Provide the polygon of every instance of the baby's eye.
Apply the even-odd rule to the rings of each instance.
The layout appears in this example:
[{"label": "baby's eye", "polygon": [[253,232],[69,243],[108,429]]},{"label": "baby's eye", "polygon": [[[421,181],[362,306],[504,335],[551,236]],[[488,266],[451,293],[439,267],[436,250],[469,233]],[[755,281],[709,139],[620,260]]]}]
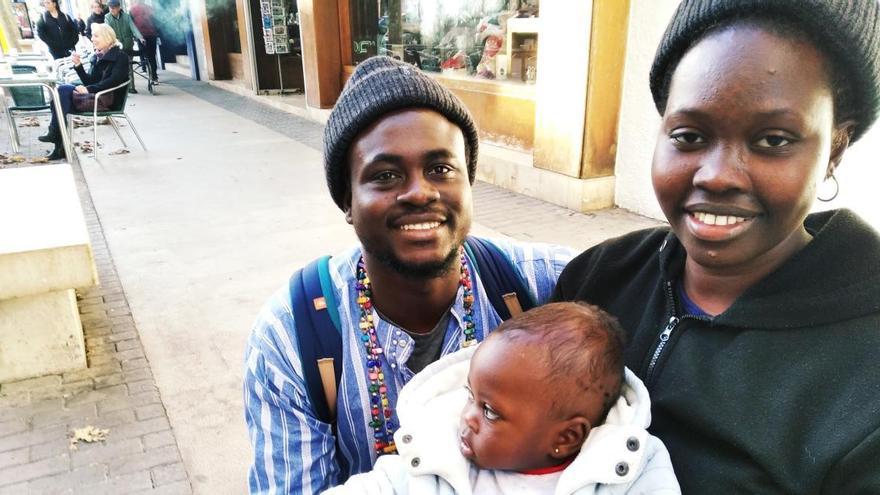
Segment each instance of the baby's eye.
[{"label": "baby's eye", "polygon": [[491,422],[496,420],[500,418],[500,415],[491,409],[491,407],[487,405],[484,405],[483,410],[484,417]]}]

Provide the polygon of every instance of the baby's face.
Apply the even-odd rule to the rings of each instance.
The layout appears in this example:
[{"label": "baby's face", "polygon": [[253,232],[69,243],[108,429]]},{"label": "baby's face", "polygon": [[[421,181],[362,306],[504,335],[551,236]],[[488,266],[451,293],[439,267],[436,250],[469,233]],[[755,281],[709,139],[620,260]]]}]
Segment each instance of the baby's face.
[{"label": "baby's face", "polygon": [[[510,342],[505,339],[487,339],[472,358],[468,379],[469,399],[461,415],[460,428],[460,450],[465,457],[483,469],[518,470],[536,469],[556,465],[561,460],[552,456],[563,419],[553,413],[551,405],[553,392],[559,385],[554,377],[549,378],[542,359],[538,357],[528,342]],[[559,382],[571,382],[565,377],[558,377]]]}]

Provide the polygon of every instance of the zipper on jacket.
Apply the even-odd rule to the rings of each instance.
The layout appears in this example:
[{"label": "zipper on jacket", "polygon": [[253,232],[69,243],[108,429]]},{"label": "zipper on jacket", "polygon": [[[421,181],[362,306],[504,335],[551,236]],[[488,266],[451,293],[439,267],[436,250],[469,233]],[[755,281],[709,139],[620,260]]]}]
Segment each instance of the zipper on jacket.
[{"label": "zipper on jacket", "polygon": [[680,320],[679,318],[673,315],[670,319],[660,335],[659,341],[649,364],[647,372],[647,381],[651,380],[655,368],[660,356],[668,341],[671,334]]},{"label": "zipper on jacket", "polygon": [[665,289],[667,305],[667,311],[670,316],[668,321],[661,333],[650,362],[647,369],[645,382],[646,387],[650,383],[658,361],[669,340],[671,335],[679,323],[685,319],[689,319],[707,322],[711,323],[712,319],[704,316],[684,315],[680,317],[676,316],[674,293],[672,281],[665,281]]}]

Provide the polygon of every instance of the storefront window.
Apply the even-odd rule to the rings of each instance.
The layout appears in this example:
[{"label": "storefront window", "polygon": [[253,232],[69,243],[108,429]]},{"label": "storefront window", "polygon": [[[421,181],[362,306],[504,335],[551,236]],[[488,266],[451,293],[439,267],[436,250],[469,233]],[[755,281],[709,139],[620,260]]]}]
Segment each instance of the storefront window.
[{"label": "storefront window", "polygon": [[350,11],[353,63],[357,63],[373,55],[384,54],[409,62],[426,71],[440,73],[446,76],[505,81],[524,84],[533,83],[537,76],[538,24],[539,0],[350,0]]}]

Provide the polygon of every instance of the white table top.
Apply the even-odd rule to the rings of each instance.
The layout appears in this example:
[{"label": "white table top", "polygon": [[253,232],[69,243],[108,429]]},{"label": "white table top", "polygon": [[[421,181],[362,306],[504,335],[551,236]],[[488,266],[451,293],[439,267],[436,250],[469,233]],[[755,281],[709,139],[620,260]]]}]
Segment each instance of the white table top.
[{"label": "white table top", "polygon": [[0,169],[0,255],[71,246],[87,246],[90,241],[70,164],[32,166],[19,168]]}]

